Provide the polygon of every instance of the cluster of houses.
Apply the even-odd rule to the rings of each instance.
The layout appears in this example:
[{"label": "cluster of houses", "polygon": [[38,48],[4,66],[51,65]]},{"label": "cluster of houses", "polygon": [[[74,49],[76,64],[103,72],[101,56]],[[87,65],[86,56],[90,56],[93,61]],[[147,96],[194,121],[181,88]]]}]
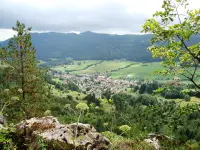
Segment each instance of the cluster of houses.
[{"label": "cluster of houses", "polygon": [[108,90],[110,90],[111,93],[119,93],[125,91],[130,87],[136,85],[136,82],[134,81],[130,81],[118,79],[113,79],[109,77],[105,74],[98,74],[100,73],[92,74],[77,75],[62,73],[54,73],[54,76],[63,80],[63,83],[67,84],[68,81],[75,83],[79,88],[79,89],[87,94],[92,94],[94,93],[96,97],[101,97],[102,93]]}]

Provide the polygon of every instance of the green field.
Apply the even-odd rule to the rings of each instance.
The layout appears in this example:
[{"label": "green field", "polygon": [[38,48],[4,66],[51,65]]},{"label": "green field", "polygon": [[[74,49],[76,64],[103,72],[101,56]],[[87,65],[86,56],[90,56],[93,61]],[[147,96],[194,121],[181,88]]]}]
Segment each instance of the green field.
[{"label": "green field", "polygon": [[188,105],[196,104],[200,104],[200,98],[195,97],[191,97],[191,100],[190,101],[180,100],[179,103],[180,101],[180,106],[183,106],[181,107]]},{"label": "green field", "polygon": [[117,69],[122,68],[133,63],[134,62],[128,61],[122,61],[115,60],[111,61],[104,61],[101,63],[90,67],[84,70],[77,71],[71,72],[74,74],[90,74],[98,72],[102,73],[111,72],[109,71]]},{"label": "green field", "polygon": [[[61,72],[70,72],[70,74],[77,74],[75,75],[81,74],[106,73],[112,78],[128,78],[141,79],[141,78],[149,80],[156,80],[165,82],[167,80],[172,80],[174,76],[165,76],[152,74],[156,71],[164,69],[163,68],[159,62],[143,63],[130,61],[118,60],[103,61],[99,60],[83,60],[79,61],[74,61],[74,65],[60,65],[50,68],[54,70]],[[184,77],[180,76],[181,80],[185,82],[185,81]],[[200,71],[198,71],[199,73],[200,75]]]},{"label": "green field", "polygon": [[[102,73],[108,73],[109,76],[113,78],[129,77],[138,79],[143,78],[153,80],[151,79],[162,80],[172,79],[172,77],[166,76],[157,75],[153,75],[153,72],[157,70],[161,70],[162,68],[160,62],[145,63],[141,63],[130,61],[124,61],[116,60],[104,61],[100,63],[100,60],[87,60],[83,61],[74,61],[74,64],[72,65],[59,65],[51,68],[54,70],[61,72],[70,72],[70,74],[85,74]],[[88,65],[93,65],[88,67],[87,68]]]},{"label": "green field", "polygon": [[100,62],[100,60],[84,60],[80,61],[74,61],[74,64],[72,65],[59,65],[51,68],[51,69],[62,72],[73,71],[77,70],[81,70],[85,68],[89,65],[92,65]]},{"label": "green field", "polygon": [[127,68],[120,70],[119,71],[110,73],[110,76],[114,78],[127,77],[139,78],[152,79],[156,79],[160,80],[157,78],[168,78],[170,77],[165,77],[158,75],[153,75],[153,72],[157,70],[161,70],[162,68],[162,67],[159,62],[152,62],[154,63],[149,63],[141,64],[143,63],[138,63]]}]

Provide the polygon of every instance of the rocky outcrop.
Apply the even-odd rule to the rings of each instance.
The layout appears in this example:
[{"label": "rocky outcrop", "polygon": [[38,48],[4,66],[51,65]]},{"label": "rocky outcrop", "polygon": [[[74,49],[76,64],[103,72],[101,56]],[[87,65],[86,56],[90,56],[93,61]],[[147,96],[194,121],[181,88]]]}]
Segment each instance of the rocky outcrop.
[{"label": "rocky outcrop", "polygon": [[148,136],[148,139],[143,140],[148,143],[154,147],[155,149],[156,150],[160,150],[160,142],[158,141],[164,141],[165,139],[165,141],[169,139],[167,136],[159,134],[150,133]]},{"label": "rocky outcrop", "polygon": [[66,150],[74,150],[72,149],[81,150],[106,150],[110,148],[111,144],[109,140],[96,131],[94,127],[88,124],[81,124],[83,123],[75,124],[60,124],[55,117],[49,116],[47,117],[38,118],[34,118],[27,120],[26,120],[20,123],[16,126],[17,130],[17,137],[20,138],[24,138],[24,141],[29,141],[29,146],[33,147],[31,148],[36,148],[40,147],[40,144],[38,144],[38,139],[42,139],[42,141],[46,144],[47,148],[47,149]]}]

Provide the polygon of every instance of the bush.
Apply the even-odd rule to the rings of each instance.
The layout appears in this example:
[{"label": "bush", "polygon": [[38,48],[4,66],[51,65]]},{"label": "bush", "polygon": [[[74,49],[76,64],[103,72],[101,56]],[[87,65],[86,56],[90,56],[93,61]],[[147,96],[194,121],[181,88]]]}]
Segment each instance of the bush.
[{"label": "bush", "polygon": [[137,99],[137,103],[141,103],[142,105],[151,106],[149,105],[154,105],[158,102],[157,101],[156,97],[152,96],[148,94],[143,94],[139,95]]},{"label": "bush", "polygon": [[188,94],[184,96],[184,100],[189,101],[191,100],[191,98]]},{"label": "bush", "polygon": [[144,93],[146,88],[146,84],[143,83],[140,87],[139,90],[139,94],[143,94]]},{"label": "bush", "polygon": [[135,86],[133,90],[133,92],[134,92],[138,91],[139,87],[140,86]]}]

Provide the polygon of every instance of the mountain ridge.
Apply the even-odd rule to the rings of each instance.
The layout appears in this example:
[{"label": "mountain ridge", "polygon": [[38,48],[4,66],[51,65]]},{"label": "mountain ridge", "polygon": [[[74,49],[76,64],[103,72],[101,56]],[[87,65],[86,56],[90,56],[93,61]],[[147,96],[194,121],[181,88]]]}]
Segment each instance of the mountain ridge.
[{"label": "mountain ridge", "polygon": [[[159,60],[157,59],[153,59],[151,53],[146,48],[151,45],[149,41],[152,37],[152,34],[136,35],[130,35],[132,34],[124,35],[109,34],[101,33],[96,33],[88,31],[79,34],[73,33],[58,33],[54,32],[36,33],[31,33],[32,37],[32,41],[37,51],[36,55],[37,59],[46,60],[50,58],[56,58],[61,59],[71,57],[77,60],[88,60],[86,59],[101,60],[123,59],[142,62],[150,62]],[[0,44],[4,46],[8,44],[8,40],[0,43]],[[198,41],[200,38],[200,36],[197,36],[194,41]]]}]

